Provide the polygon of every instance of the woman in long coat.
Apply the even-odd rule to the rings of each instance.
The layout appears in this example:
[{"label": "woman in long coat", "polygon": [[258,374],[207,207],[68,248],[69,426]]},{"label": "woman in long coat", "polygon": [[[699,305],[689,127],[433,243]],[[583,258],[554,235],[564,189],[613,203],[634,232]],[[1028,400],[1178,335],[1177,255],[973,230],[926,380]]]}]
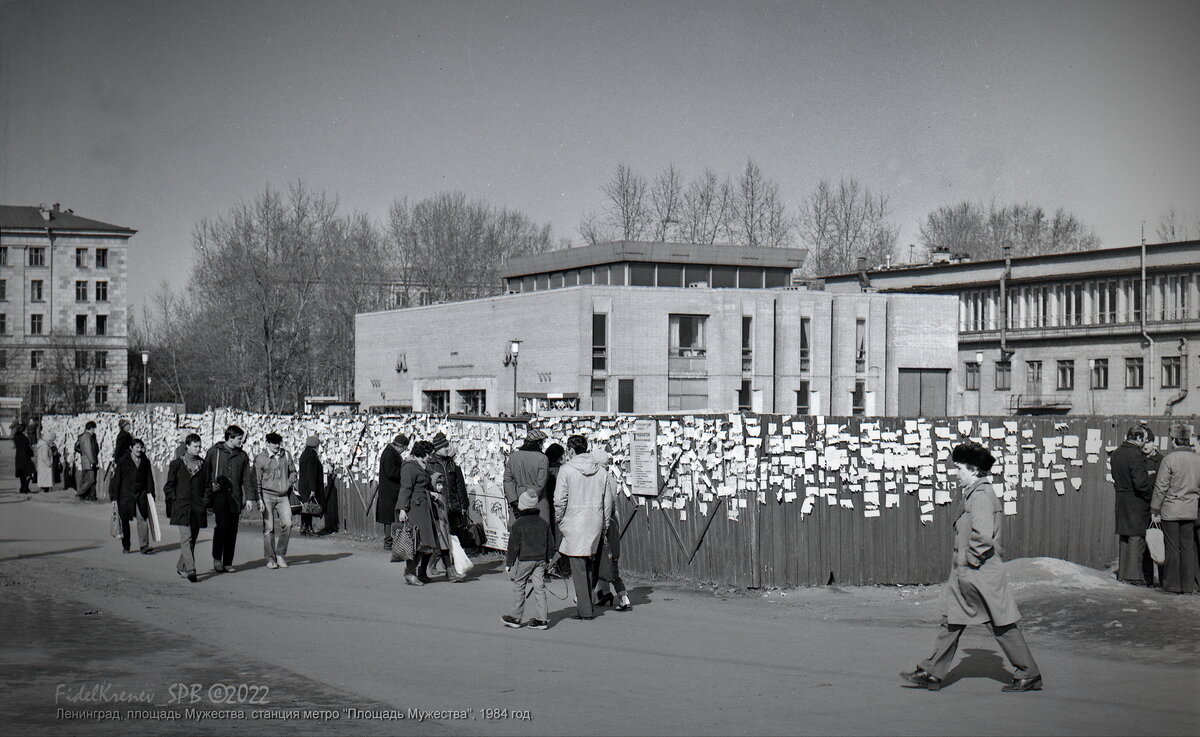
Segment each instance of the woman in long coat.
[{"label": "woman in long coat", "polygon": [[53,486],[53,443],[56,437],[52,431],[47,430],[42,432],[35,447],[35,451],[37,478],[37,484],[43,492],[49,492]]},{"label": "woman in long coat", "polygon": [[154,481],[150,462],[145,453],[145,443],[140,439],[134,439],[127,454],[117,460],[109,487],[109,495],[121,521],[121,540],[124,553],[130,553],[130,523],[136,516],[140,553],[151,554],[149,523],[151,496],[154,492]]},{"label": "woman in long coat", "polygon": [[[319,446],[319,438],[315,435],[307,437],[306,446],[299,458],[299,476],[297,486],[298,493],[302,502],[316,501],[324,511],[327,501],[325,491],[323,468],[317,450]],[[301,513],[301,535],[315,535],[313,528],[313,515]]]},{"label": "woman in long coat", "polygon": [[952,454],[962,488],[962,499],[956,513],[954,549],[951,572],[946,585],[947,593],[946,609],[934,653],[914,671],[901,674],[907,685],[938,690],[948,673],[962,633],[969,624],[990,623],[991,631],[1016,671],[1012,682],[1001,689],[1007,692],[1019,692],[1042,689],[1040,672],[1017,625],[1020,615],[1009,587],[1000,554],[1000,527],[1003,516],[1000,504],[988,477],[995,459],[985,447],[969,441],[955,447]]},{"label": "woman in long coat", "polygon": [[18,424],[15,428],[13,439],[15,454],[15,475],[20,480],[20,493],[30,493],[30,480],[37,474],[33,448],[25,432],[24,424]]},{"label": "woman in long coat", "polygon": [[407,522],[412,532],[414,543],[414,557],[406,562],[405,581],[408,585],[421,586],[428,580],[426,574],[430,558],[448,548],[448,541],[440,541],[437,534],[431,496],[434,492],[427,459],[432,450],[432,444],[427,441],[419,441],[413,445],[410,456],[403,464],[400,475],[400,485],[395,514],[397,522]]},{"label": "woman in long coat", "polygon": [[169,466],[163,491],[167,515],[180,532],[180,556],[177,566],[178,574],[194,583],[198,581],[194,553],[198,531],[207,527],[207,510],[211,502],[211,481],[209,465],[200,457],[201,441],[199,435],[192,433],[185,440],[185,454],[180,458],[173,460]]}]

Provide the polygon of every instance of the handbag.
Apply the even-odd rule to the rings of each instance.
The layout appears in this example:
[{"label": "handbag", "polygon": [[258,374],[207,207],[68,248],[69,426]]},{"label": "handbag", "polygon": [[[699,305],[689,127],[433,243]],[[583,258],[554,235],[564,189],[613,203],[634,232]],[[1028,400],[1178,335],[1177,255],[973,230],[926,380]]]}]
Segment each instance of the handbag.
[{"label": "handbag", "polygon": [[323,514],[323,510],[319,502],[316,501],[315,498],[310,497],[310,500],[302,502],[300,510],[301,514],[317,517],[321,517]]},{"label": "handbag", "polygon": [[1145,536],[1147,547],[1155,563],[1162,565],[1165,561],[1165,545],[1163,533],[1159,522],[1151,522]]},{"label": "handbag", "polygon": [[398,522],[393,529],[393,536],[391,560],[393,562],[406,561],[413,560],[415,552],[415,547],[413,535],[410,525],[406,522]]},{"label": "handbag", "polygon": [[456,536],[450,536],[451,550],[453,565],[455,572],[461,576],[466,574],[475,566],[466,554],[464,549]]}]

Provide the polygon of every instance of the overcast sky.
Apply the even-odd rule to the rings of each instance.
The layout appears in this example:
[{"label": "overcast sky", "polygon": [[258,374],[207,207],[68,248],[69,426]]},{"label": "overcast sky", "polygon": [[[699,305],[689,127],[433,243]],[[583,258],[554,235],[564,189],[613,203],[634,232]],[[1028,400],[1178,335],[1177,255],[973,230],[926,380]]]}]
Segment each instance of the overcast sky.
[{"label": "overcast sky", "polygon": [[129,275],[135,304],[165,279],[182,286],[190,267],[192,227],[203,218],[225,214],[237,201],[297,179],[339,196],[343,207],[383,219],[391,200],[455,190],[521,211],[575,242],[580,216],[601,206],[600,187],[621,161],[650,176],[672,162],[689,178],[707,167],[733,176],[752,156],[794,208],[821,178],[853,177],[890,197],[902,244],[916,242],[917,224],[935,207],[964,199],[1064,206],[1094,228],[1105,246],[1132,245],[1169,206],[1200,213],[1200,2],[1005,2],[673,3],[254,1],[217,2],[0,0],[0,204],[60,202],[80,215],[139,229]]}]

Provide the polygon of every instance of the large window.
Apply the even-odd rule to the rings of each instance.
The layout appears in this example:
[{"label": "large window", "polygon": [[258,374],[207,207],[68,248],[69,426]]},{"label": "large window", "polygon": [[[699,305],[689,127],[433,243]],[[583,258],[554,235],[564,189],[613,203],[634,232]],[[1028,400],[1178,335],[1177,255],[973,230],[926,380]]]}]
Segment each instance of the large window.
[{"label": "large window", "polygon": [[98,302],[108,302],[108,281],[97,281],[95,285],[95,300]]},{"label": "large window", "polygon": [[76,302],[88,302],[88,281],[75,281],[75,298]]},{"label": "large window", "polygon": [[0,336],[8,333],[7,325],[7,314],[3,313],[0,313]]},{"label": "large window", "polygon": [[98,406],[105,406],[108,402],[108,385],[97,385],[95,388],[95,404]]},{"label": "large window", "polygon": [[865,381],[861,380],[857,380],[852,395],[852,410],[851,414],[855,416],[860,416],[865,414],[866,402],[866,398]]},{"label": "large window", "polygon": [[41,247],[30,247],[27,249],[28,255],[28,266],[33,267],[41,267],[45,266],[45,248]]},{"label": "large window", "polygon": [[87,267],[87,248],[77,248],[75,251],[75,259],[76,267],[82,269]]},{"label": "large window", "polygon": [[811,318],[807,317],[802,317],[800,323],[799,350],[800,372],[808,372],[811,368]]},{"label": "large window", "polygon": [[807,379],[799,382],[799,388],[796,392],[796,414],[801,415],[805,415],[810,414],[810,383]]},{"label": "large window", "polygon": [[1091,362],[1091,389],[1107,389],[1109,381],[1109,370],[1108,359],[1093,359]]},{"label": "large window", "polygon": [[1056,388],[1060,391],[1069,391],[1074,389],[1075,377],[1075,373],[1074,360],[1057,360],[1057,377]]},{"label": "large window", "polygon": [[107,334],[107,315],[96,315],[96,335],[102,336]]},{"label": "large window", "polygon": [[684,268],[682,264],[659,264],[657,268],[657,285],[661,287],[681,287],[686,286],[684,283]]},{"label": "large window", "polygon": [[607,371],[607,314],[594,313],[592,323],[592,371]]},{"label": "large window", "polygon": [[1141,357],[1127,357],[1125,360],[1125,387],[1128,389],[1141,389],[1144,385],[1144,359]]},{"label": "large window", "polygon": [[44,316],[40,314],[30,314],[30,335],[39,335],[43,334],[44,320]]},{"label": "large window", "polygon": [[668,411],[700,410],[708,408],[708,380],[704,378],[681,378],[669,377],[668,382]]},{"label": "large window", "polygon": [[101,269],[108,267],[108,249],[104,248],[97,248],[95,254],[96,268]]},{"label": "large window", "polygon": [[88,359],[89,355],[87,351],[77,350],[75,353],[75,370],[84,370],[88,368]]},{"label": "large window", "polygon": [[856,373],[865,373],[867,370],[867,332],[865,319],[860,318],[856,320],[856,326],[855,343],[856,347],[855,358],[855,369]]},{"label": "large window", "polygon": [[87,321],[88,319],[86,315],[76,315],[75,322],[75,334],[79,336],[86,335],[87,333]]},{"label": "large window", "polygon": [[7,283],[5,279],[0,279],[0,301],[7,301]]},{"label": "large window", "polygon": [[484,415],[486,412],[486,390],[459,390],[459,394],[463,409],[463,414],[474,415]]},{"label": "large window", "polygon": [[1042,390],[1042,361],[1027,361],[1026,393],[1031,394],[1041,394]]},{"label": "large window", "polygon": [[0,246],[0,266],[8,266],[8,246]]},{"label": "large window", "polygon": [[753,318],[750,316],[742,316],[741,366],[742,372],[749,372],[753,370]]},{"label": "large window", "polygon": [[1181,382],[1182,360],[1182,356],[1163,356],[1161,366],[1161,384],[1162,388],[1179,388]]},{"label": "large window", "polygon": [[29,300],[32,302],[44,302],[44,280],[36,279],[30,281],[30,289]]},{"label": "large window", "polygon": [[108,361],[107,363],[108,351],[96,351],[94,355],[94,367],[100,370],[104,370],[108,368]]},{"label": "large window", "polygon": [[687,371],[705,371],[705,328],[707,316],[697,315],[669,315],[669,369]]},{"label": "large window", "polygon": [[655,286],[655,265],[650,263],[630,263],[630,286]]},{"label": "large window", "polygon": [[38,370],[42,368],[44,364],[44,350],[30,350],[30,366],[31,370]]},{"label": "large window", "polygon": [[715,288],[734,288],[738,286],[737,281],[737,266],[723,266],[717,265],[712,267],[712,275],[711,286]]},{"label": "large window", "polygon": [[[7,369],[7,351],[0,348],[0,370]],[[0,392],[0,396],[5,396],[4,392]]]},{"label": "large window", "polygon": [[424,391],[425,405],[425,411],[433,413],[446,414],[449,410],[449,390],[435,390],[433,391]]},{"label": "large window", "polygon": [[973,361],[965,363],[965,389],[968,391],[978,391],[980,388],[980,363]]},{"label": "large window", "polygon": [[737,395],[737,403],[739,411],[750,411],[752,408],[752,381],[744,378],[741,382]]},{"label": "large window", "polygon": [[1010,361],[997,361],[995,364],[995,389],[998,391],[1010,391],[1012,378],[1012,365]]}]

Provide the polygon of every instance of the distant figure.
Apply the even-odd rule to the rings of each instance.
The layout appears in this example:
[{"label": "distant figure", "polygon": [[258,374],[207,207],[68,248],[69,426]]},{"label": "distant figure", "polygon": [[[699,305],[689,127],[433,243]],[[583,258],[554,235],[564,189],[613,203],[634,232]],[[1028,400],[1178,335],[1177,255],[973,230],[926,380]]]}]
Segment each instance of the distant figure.
[{"label": "distant figure", "polygon": [[620,575],[619,565],[621,534],[621,526],[620,517],[615,503],[611,515],[607,522],[597,559],[597,574],[596,601],[599,606],[615,605],[616,611],[627,612],[632,610],[632,605],[629,599],[625,585]]},{"label": "distant figure", "polygon": [[229,425],[225,431],[224,440],[213,445],[204,458],[210,483],[211,505],[214,512],[215,522],[212,544],[213,569],[217,572],[235,572],[233,565],[240,516],[243,510],[249,512],[253,508],[256,495],[255,482],[248,454],[242,449],[245,439],[245,431],[235,425]]},{"label": "distant figure", "polygon": [[121,419],[118,424],[119,431],[115,441],[113,460],[114,463],[128,453],[133,437],[130,431],[131,423],[128,419]]},{"label": "distant figure", "polygon": [[1176,423],[1171,427],[1169,436],[1174,447],[1165,457],[1159,469],[1150,508],[1152,522],[1161,522],[1165,545],[1165,559],[1161,570],[1163,591],[1179,594],[1191,593],[1197,589],[1197,557],[1195,533],[1198,510],[1200,506],[1200,457],[1192,447],[1190,431],[1186,425]]},{"label": "distant figure", "polygon": [[37,475],[37,485],[44,492],[50,492],[53,486],[53,457],[54,453],[53,444],[56,436],[51,430],[42,431],[35,447],[35,455]]},{"label": "distant figure", "polygon": [[264,555],[267,569],[287,568],[286,558],[293,522],[290,492],[297,482],[298,476],[291,456],[282,446],[282,438],[277,432],[269,432],[265,434],[266,450],[259,453],[254,462],[255,484],[258,510],[262,511]]},{"label": "distant figure", "polygon": [[384,448],[380,455],[376,499],[376,521],[383,526],[385,549],[390,551],[392,546],[392,527],[396,520],[396,510],[400,487],[402,466],[404,462],[404,454],[408,447],[411,439],[401,432],[395,436],[390,444]]},{"label": "distant figure", "polygon": [[[79,489],[77,494],[78,498],[86,500],[96,500],[96,477],[99,464],[99,445],[95,435],[96,422],[88,421],[85,426],[85,430],[78,438],[75,445],[75,450],[78,455]],[[110,499],[113,494],[110,490]]]},{"label": "distant figure", "polygon": [[163,491],[167,515],[173,525],[178,526],[180,534],[180,555],[176,573],[194,583],[198,582],[194,551],[199,530],[207,527],[207,510],[210,505],[212,488],[209,464],[200,458],[201,440],[198,434],[192,433],[185,438],[185,453],[183,457],[173,460],[169,466]]},{"label": "distant figure", "polygon": [[[324,513],[327,501],[325,490],[323,466],[318,454],[319,438],[315,435],[310,435],[306,440],[305,448],[299,458],[299,476],[297,486],[297,490],[302,503],[318,502]],[[314,515],[301,513],[301,535],[314,535],[313,525]]]},{"label": "distant figure", "polygon": [[136,515],[140,553],[151,554],[149,527],[150,504],[153,504],[154,483],[150,460],[145,455],[145,444],[141,439],[133,438],[130,447],[130,452],[116,462],[109,488],[109,495],[120,519],[122,552],[130,553],[130,523]]},{"label": "distant figure", "polygon": [[[512,628],[527,626],[532,629],[545,630],[549,627],[545,585],[546,567],[553,549],[553,541],[550,527],[541,517],[537,508],[538,496],[533,490],[528,490],[519,497],[517,519],[510,532],[506,555],[505,571],[510,573],[513,583],[513,605],[511,614],[502,616],[505,626]],[[523,620],[525,603],[528,598],[533,598],[533,615],[526,624]]]},{"label": "distant figure", "polygon": [[34,450],[25,432],[26,426],[22,423],[17,423],[14,428],[13,440],[15,455],[15,474],[20,483],[20,493],[31,494],[30,483],[37,473]]},{"label": "distant figure", "polygon": [[1150,520],[1150,502],[1153,491],[1153,485],[1146,470],[1147,464],[1144,446],[1147,442],[1147,428],[1135,426],[1128,429],[1125,441],[1111,454],[1110,465],[1115,490],[1116,532],[1119,537],[1119,556],[1117,580],[1134,585],[1144,586],[1153,584],[1153,570],[1150,580],[1146,581],[1144,561],[1148,554],[1145,537]]},{"label": "distant figure", "polygon": [[582,435],[571,435],[567,441],[568,452],[573,455],[559,470],[555,495],[555,518],[562,536],[558,552],[569,560],[576,599],[577,611],[573,619],[590,620],[594,618],[593,597],[596,581],[595,559],[606,524],[611,517],[615,499],[614,482],[605,467],[609,456],[603,449],[596,449],[589,454],[587,441]]},{"label": "distant figure", "polygon": [[950,669],[961,636],[967,625],[989,623],[993,635],[1015,669],[1014,679],[1001,690],[1005,692],[1021,692],[1042,689],[1042,676],[1017,625],[1020,614],[1008,584],[1000,554],[1000,531],[1003,512],[989,478],[995,459],[987,449],[977,443],[967,442],[954,447],[951,458],[957,469],[962,495],[954,525],[955,535],[951,574],[947,582],[946,610],[933,654],[914,671],[900,674],[908,686],[939,690]]}]

